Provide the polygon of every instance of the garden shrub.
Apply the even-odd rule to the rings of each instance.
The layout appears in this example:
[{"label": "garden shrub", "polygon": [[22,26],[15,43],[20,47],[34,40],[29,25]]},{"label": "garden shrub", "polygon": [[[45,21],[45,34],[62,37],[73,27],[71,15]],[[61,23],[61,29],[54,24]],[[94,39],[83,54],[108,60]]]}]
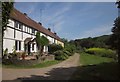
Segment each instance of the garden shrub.
[{"label": "garden shrub", "polygon": [[64,50],[69,52],[70,54],[71,52],[71,56],[74,52],[75,50],[75,45],[70,44],[66,44]]},{"label": "garden shrub", "polygon": [[50,53],[54,53],[55,51],[62,50],[64,48],[60,45],[54,44],[50,44],[48,47],[48,52]]},{"label": "garden shrub", "polygon": [[68,56],[65,52],[64,54],[64,51],[60,50],[55,52],[54,51],[55,59],[58,60],[64,60],[68,58]]},{"label": "garden shrub", "polygon": [[54,56],[55,54],[55,59],[58,60],[64,60],[68,58],[70,56],[72,56],[75,51],[76,48],[75,45],[67,43],[67,45],[66,43],[64,49],[61,45],[51,44],[48,46],[48,52],[53,54]]},{"label": "garden shrub", "polygon": [[97,55],[103,57],[116,58],[116,52],[110,49],[100,48],[88,48],[90,49],[86,49],[85,52],[91,54]]},{"label": "garden shrub", "polygon": [[73,55],[68,51],[64,50],[63,50],[63,52],[69,56]]}]

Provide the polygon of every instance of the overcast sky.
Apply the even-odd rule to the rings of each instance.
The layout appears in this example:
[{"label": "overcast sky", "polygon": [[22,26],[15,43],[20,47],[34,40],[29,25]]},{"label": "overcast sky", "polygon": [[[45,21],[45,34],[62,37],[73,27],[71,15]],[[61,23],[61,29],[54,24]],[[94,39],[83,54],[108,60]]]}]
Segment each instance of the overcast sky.
[{"label": "overcast sky", "polygon": [[16,2],[14,6],[15,6],[15,8],[24,13],[27,13],[29,17],[38,22],[40,21],[43,25],[46,28],[50,27],[52,30],[53,31],[57,32],[57,33],[61,38],[65,38],[69,40],[74,39],[82,38],[99,36],[102,35],[106,35],[111,33],[111,29],[113,25],[113,23],[118,14],[116,6],[114,2]]}]

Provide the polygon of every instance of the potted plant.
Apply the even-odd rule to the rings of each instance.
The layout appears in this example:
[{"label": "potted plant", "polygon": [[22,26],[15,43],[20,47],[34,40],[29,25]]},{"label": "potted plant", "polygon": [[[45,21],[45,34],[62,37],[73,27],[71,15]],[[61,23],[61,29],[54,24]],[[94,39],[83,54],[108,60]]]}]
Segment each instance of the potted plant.
[{"label": "potted plant", "polygon": [[7,47],[4,51],[4,54],[3,59],[8,59],[8,49]]},{"label": "potted plant", "polygon": [[26,52],[23,52],[21,56],[23,60],[24,60],[26,56]]}]

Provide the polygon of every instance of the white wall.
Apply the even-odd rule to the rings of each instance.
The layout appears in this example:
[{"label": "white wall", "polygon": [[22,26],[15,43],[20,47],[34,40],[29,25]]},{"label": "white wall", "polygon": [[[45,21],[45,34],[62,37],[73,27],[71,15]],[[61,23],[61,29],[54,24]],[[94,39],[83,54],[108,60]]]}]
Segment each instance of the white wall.
[{"label": "white wall", "polygon": [[13,39],[14,37],[14,29],[7,27],[7,28],[4,32],[4,36],[5,38],[9,38]]},{"label": "white wall", "polygon": [[8,53],[12,53],[12,49],[13,49],[15,45],[15,41],[13,40],[8,39],[4,39],[3,42],[3,49],[6,50],[4,49],[8,48]]},{"label": "white wall", "polygon": [[23,42],[26,38],[30,38],[32,36],[30,34],[24,33],[23,34]]},{"label": "white wall", "polygon": [[22,40],[22,32],[17,30],[15,30],[16,34],[16,35],[15,39],[18,40]]},{"label": "white wall", "polygon": [[[36,30],[35,33],[35,35],[32,35],[27,33],[23,32],[23,39],[22,36],[22,32],[17,30],[15,30],[16,36],[14,39],[14,29],[8,27],[4,34],[4,41],[3,46],[4,44],[4,49],[8,48],[8,51],[11,52],[13,48],[14,45],[15,47],[15,40],[17,40],[21,41],[21,49],[23,52],[24,48],[24,40],[27,38],[32,38],[32,39],[36,37],[37,36],[35,36],[37,32]],[[43,33],[40,33],[40,36],[42,36],[42,35],[46,37],[47,37],[50,42],[50,44],[53,44],[54,43],[54,39],[56,44],[57,44],[57,40],[56,40],[53,38],[49,36],[45,36],[47,35]],[[29,29],[31,30],[28,31],[28,27],[24,25],[23,26],[23,30],[24,32],[26,28],[27,32],[32,33],[32,29],[30,27]],[[7,25],[14,28],[14,21],[9,19],[9,24]],[[34,51],[33,51],[31,47],[31,50],[33,52],[36,52],[37,51],[37,47],[35,43],[34,47]],[[44,47],[44,52],[47,51],[49,51],[47,50],[49,49]],[[11,39],[13,40],[10,40]],[[32,48],[32,45],[31,46]]]},{"label": "white wall", "polygon": [[49,39],[51,45],[52,44],[54,43],[54,38],[53,38],[49,36],[47,36],[47,39]]},{"label": "white wall", "polygon": [[14,21],[10,19],[8,20],[9,22],[7,25],[7,26],[14,27]]},{"label": "white wall", "polygon": [[42,33],[40,33],[40,36],[45,36],[46,38],[46,35]]}]

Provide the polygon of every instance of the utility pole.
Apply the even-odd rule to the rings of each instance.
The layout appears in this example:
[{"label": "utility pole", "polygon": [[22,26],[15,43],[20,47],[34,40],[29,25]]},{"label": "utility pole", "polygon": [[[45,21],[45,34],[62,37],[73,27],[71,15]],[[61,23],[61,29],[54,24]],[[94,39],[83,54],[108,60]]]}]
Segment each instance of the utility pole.
[{"label": "utility pole", "polygon": [[49,24],[49,25],[53,30],[53,32],[55,32],[55,28],[54,30],[55,24]]},{"label": "utility pole", "polygon": [[42,22],[42,17],[43,9],[40,9],[40,22]]}]

